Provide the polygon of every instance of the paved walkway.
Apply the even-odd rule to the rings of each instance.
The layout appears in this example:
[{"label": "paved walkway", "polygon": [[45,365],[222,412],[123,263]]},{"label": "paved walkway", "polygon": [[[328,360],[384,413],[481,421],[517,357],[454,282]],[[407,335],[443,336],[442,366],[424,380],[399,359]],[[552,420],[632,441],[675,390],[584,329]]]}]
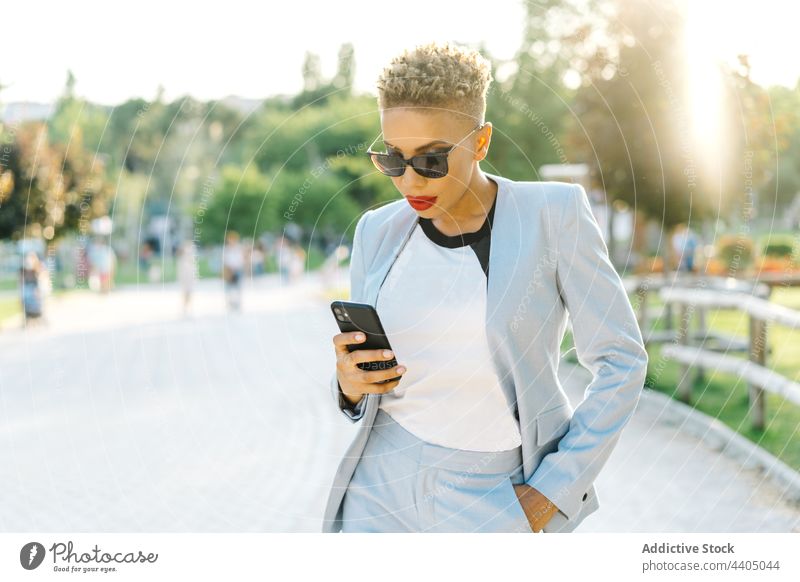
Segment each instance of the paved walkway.
[{"label": "paved walkway", "polygon": [[[333,471],[356,429],[336,411],[327,384],[335,362],[330,339],[337,329],[314,277],[290,287],[268,276],[246,289],[243,314],[226,314],[220,282],[201,282],[193,316],[181,316],[179,292],[174,285],[123,289],[105,297],[85,295],[65,298],[50,306],[50,325],[26,330],[4,328],[0,334],[0,520],[0,531],[119,531],[168,532],[317,531]],[[577,531],[800,531],[800,511],[780,501],[777,490],[692,438],[638,411],[597,483],[602,505]],[[586,370],[564,363],[561,379],[576,403],[588,379]]]}]

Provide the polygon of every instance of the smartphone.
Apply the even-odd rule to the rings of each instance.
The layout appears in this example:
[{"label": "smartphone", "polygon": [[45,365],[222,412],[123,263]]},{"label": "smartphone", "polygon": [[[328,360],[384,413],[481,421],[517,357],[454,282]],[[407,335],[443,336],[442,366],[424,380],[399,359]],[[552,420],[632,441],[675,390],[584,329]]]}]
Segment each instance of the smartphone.
[{"label": "smartphone", "polygon": [[[365,333],[365,341],[355,344],[348,344],[347,347],[350,352],[360,349],[392,349],[384,330],[377,312],[372,305],[368,304],[336,300],[331,303],[332,311],[340,330],[344,333],[359,331]],[[394,357],[390,360],[386,360],[358,363],[357,365],[360,369],[369,371],[389,369],[397,365],[397,361]],[[402,375],[397,377],[375,382],[378,383],[386,383],[402,378]]]}]

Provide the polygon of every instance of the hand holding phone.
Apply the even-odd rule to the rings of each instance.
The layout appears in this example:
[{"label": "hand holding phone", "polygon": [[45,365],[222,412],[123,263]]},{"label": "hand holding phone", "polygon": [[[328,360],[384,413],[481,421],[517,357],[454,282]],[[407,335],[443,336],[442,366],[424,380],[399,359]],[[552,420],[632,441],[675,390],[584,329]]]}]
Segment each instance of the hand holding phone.
[{"label": "hand holding phone", "polygon": [[[393,351],[376,311],[371,305],[344,301],[333,301],[331,305],[332,312],[342,333],[335,335],[333,340],[337,355],[337,375],[343,393],[352,397],[368,393],[384,393],[396,388],[405,370],[401,370],[393,353],[388,357],[384,355],[385,350]],[[356,336],[360,334],[365,338],[359,341]]]}]

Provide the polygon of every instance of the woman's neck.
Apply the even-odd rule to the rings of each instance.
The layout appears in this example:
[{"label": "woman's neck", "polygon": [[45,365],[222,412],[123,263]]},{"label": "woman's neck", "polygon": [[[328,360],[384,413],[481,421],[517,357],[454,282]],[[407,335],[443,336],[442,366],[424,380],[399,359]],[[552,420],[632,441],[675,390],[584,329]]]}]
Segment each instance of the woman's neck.
[{"label": "woman's neck", "polygon": [[458,202],[441,216],[431,220],[433,224],[445,236],[454,236],[479,230],[483,224],[493,204],[498,191],[498,184],[479,171],[474,174],[473,179]]}]

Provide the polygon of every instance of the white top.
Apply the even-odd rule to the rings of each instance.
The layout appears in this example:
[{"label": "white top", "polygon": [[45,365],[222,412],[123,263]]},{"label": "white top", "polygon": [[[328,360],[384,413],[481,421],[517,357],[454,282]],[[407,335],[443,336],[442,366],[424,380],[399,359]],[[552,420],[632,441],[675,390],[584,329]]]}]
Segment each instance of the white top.
[{"label": "white top", "polygon": [[[511,449],[521,444],[519,424],[503,392],[492,361],[486,331],[487,277],[476,249],[469,242],[454,248],[452,241],[459,238],[432,231],[432,223],[428,222],[425,229],[417,225],[405,247],[391,268],[379,292],[376,308],[398,363],[407,365],[407,369],[396,389],[381,396],[380,407],[407,430],[426,442],[457,449],[480,451],[499,451]],[[451,241],[447,247],[433,241],[428,232],[438,241]]]}]

